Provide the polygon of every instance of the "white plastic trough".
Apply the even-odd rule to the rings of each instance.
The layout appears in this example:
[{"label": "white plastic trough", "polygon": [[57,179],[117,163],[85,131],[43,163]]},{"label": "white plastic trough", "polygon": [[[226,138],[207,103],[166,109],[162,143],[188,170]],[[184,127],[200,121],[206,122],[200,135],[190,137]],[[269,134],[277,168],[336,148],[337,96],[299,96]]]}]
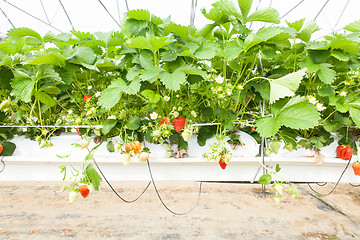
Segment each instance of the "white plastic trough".
[{"label": "white plastic trough", "polygon": [[[251,136],[245,133],[241,133],[241,138],[246,147],[240,147],[232,152],[233,156],[225,171],[221,169],[217,162],[211,161],[207,162],[202,156],[209,148],[209,144],[201,148],[196,142],[196,137],[192,138],[189,143],[188,158],[177,159],[171,158],[164,158],[166,151],[161,145],[147,144],[151,151],[149,159],[153,176],[155,181],[231,181],[248,182],[257,181],[262,174],[262,170],[258,171],[262,160],[260,157],[255,157],[258,153],[259,146]],[[57,137],[52,137],[53,147],[40,149],[37,143],[21,137],[17,137],[12,141],[18,145],[14,155],[3,159],[6,165],[4,171],[0,173],[0,181],[61,181],[63,176],[58,167],[70,161],[73,165],[78,166],[87,154],[87,150],[74,149],[70,158],[61,159],[55,155],[68,155],[72,148],[71,143],[80,142],[80,137],[72,133],[67,133]],[[290,152],[283,150],[280,154],[265,158],[266,165],[273,166],[278,162],[282,168],[279,174],[283,179],[293,182],[337,182],[347,163],[343,160],[334,158],[336,145],[334,142],[331,146],[325,148],[321,151],[325,155],[324,164],[317,166],[314,157],[306,157],[314,154],[308,150],[301,150]],[[119,157],[119,153],[111,153],[106,150],[106,144],[104,144],[94,153],[94,158],[109,181],[146,181],[151,180],[146,162],[141,164],[135,156],[129,166],[124,166]],[[350,164],[340,182],[360,183],[360,177],[354,175]],[[90,147],[96,146],[92,143]]]}]

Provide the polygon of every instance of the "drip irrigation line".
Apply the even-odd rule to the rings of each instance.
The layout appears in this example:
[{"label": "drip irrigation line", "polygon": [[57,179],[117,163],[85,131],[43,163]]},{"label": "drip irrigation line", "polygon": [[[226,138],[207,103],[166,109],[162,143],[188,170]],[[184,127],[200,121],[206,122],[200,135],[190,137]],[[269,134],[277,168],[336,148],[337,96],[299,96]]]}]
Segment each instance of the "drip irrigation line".
[{"label": "drip irrigation line", "polygon": [[333,189],[328,193],[324,194],[320,193],[313,189],[311,185],[309,184],[311,183],[307,183],[307,184],[312,191],[321,196],[327,196],[333,193],[337,187],[341,180],[350,163],[352,159],[352,155],[351,157],[342,173],[339,178]]},{"label": "drip irrigation line", "polygon": [[315,21],[320,14],[323,10],[330,0],[327,0],[317,14],[313,20]]},{"label": "drip irrigation line", "polygon": [[351,186],[356,187],[360,187],[360,184],[356,185],[351,183],[349,183]]},{"label": "drip irrigation line", "polygon": [[[151,183],[151,181],[149,181],[149,182],[145,188],[141,193],[139,196],[132,200],[127,200],[121,196],[120,195],[114,188],[110,182],[107,179],[97,163],[94,157],[93,156],[93,161],[95,164],[98,170],[108,185],[118,198],[127,203],[133,203],[137,201],[147,190],[149,187]],[[85,148],[90,152],[89,146]],[[83,136],[80,137],[83,139]]]},{"label": "drip irrigation line", "polygon": [[93,161],[95,164],[100,173],[108,185],[118,198],[119,198],[123,201],[127,203],[133,203],[137,201],[147,190],[149,187],[151,183],[151,181],[149,181],[147,185],[144,190],[143,190],[139,196],[132,200],[127,200],[125,199],[121,196],[119,194],[114,188],[111,184],[107,179],[101,170],[99,166],[95,160],[94,158]]},{"label": "drip irrigation line", "polygon": [[22,12],[39,21],[58,31],[62,33],[62,31],[48,23],[44,21],[29,13],[22,9],[11,3],[6,0],[1,0],[4,2]]},{"label": "drip irrigation line", "polygon": [[0,6],[0,10],[3,14],[10,24],[11,24],[12,28],[16,28],[15,27],[14,25],[6,14],[2,9]]},{"label": "drip irrigation line", "polygon": [[295,9],[302,3],[305,1],[303,0],[302,0],[291,9],[287,12],[281,17],[279,18],[281,19],[288,15],[290,13]]},{"label": "drip irrigation line", "polygon": [[43,4],[42,0],[40,0],[41,5],[44,12],[47,20],[49,24],[50,24],[50,23],[47,13]]},{"label": "drip irrigation line", "polygon": [[63,9],[64,13],[65,13],[68,20],[71,26],[73,31],[75,31],[75,29],[69,16],[64,6],[65,5],[63,5],[61,0],[59,0],[59,2],[60,4]]},{"label": "drip irrigation line", "polygon": [[1,174],[4,170],[6,166],[6,165],[3,159],[5,157],[3,156],[2,155],[0,162],[1,160],[1,162],[3,165],[3,167],[0,171]]},{"label": "drip irrigation line", "polygon": [[346,9],[348,5],[350,0],[347,0],[347,1],[338,19],[334,27],[334,30],[336,28],[338,24]]},{"label": "drip irrigation line", "polygon": [[98,1],[102,6],[104,9],[108,14],[114,21],[119,27],[120,28],[122,27],[120,25],[108,10],[102,2],[103,1],[99,0]]},{"label": "drip irrigation line", "polygon": [[323,186],[327,185],[327,182],[323,182],[325,183],[315,183],[319,186]]},{"label": "drip irrigation line", "polygon": [[192,208],[185,212],[181,213],[176,212],[172,210],[166,205],[162,199],[158,190],[155,183],[152,173],[149,160],[148,158],[147,163],[147,164],[149,172],[151,179],[152,182],[156,193],[160,201],[165,208],[170,212],[175,215],[185,215],[193,211],[197,206],[199,202],[202,190],[202,180],[200,183],[199,189],[198,198],[196,202]]}]

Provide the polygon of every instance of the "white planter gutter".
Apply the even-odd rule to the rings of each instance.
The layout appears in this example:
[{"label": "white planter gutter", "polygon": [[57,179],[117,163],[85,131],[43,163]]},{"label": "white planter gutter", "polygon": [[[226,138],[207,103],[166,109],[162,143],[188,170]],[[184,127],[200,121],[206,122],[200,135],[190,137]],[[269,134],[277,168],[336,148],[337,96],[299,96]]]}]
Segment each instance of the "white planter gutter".
[{"label": "white planter gutter", "polygon": [[[208,162],[201,156],[209,149],[209,144],[203,147],[198,146],[194,137],[189,141],[188,158],[177,159],[173,158],[164,158],[166,151],[161,145],[147,144],[151,151],[149,159],[153,176],[155,181],[231,181],[248,182],[257,181],[262,174],[262,169],[258,170],[262,161],[261,157],[256,157],[258,150],[258,145],[252,137],[245,133],[241,133],[241,138],[247,148],[240,146],[237,150],[232,151],[233,155],[226,169],[222,170],[217,162],[213,161]],[[16,137],[13,141],[17,146],[14,156],[3,158],[6,165],[4,171],[0,173],[0,181],[62,181],[63,176],[60,172],[59,166],[66,164],[70,160],[73,165],[78,166],[87,154],[87,150],[74,149],[70,158],[60,159],[56,155],[68,155],[72,148],[71,144],[81,140],[79,136],[71,133],[52,138],[53,147],[40,149],[37,142],[31,141],[22,137]],[[335,143],[321,151],[325,156],[323,165],[317,166],[314,157],[305,156],[312,153],[306,150],[285,152],[265,158],[266,165],[275,166],[278,162],[282,170],[278,173],[283,179],[293,182],[337,182],[348,161],[334,158],[336,145]],[[119,153],[111,153],[107,151],[105,143],[95,151],[94,157],[108,181],[150,181],[150,176],[146,162],[141,164],[135,156],[129,166],[124,166],[119,157]],[[340,182],[360,183],[360,177],[354,174],[350,164]],[[96,146],[92,143],[90,147]]]}]

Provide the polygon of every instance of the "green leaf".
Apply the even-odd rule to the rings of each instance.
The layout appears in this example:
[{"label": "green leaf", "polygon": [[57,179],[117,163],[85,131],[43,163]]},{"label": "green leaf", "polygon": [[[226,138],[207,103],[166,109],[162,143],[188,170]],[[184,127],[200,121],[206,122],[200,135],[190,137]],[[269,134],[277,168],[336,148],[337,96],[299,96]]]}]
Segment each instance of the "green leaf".
[{"label": "green leaf", "polygon": [[0,66],[0,88],[9,89],[11,85],[10,86],[11,81],[14,77],[14,76],[10,68],[5,66]]},{"label": "green leaf", "polygon": [[7,141],[1,143],[2,147],[3,145],[3,150],[0,155],[1,156],[11,156],[14,152],[16,148],[16,145],[15,144],[11,142],[5,142]]},{"label": "green leaf", "polygon": [[211,107],[207,107],[203,109],[202,112],[203,115],[205,119],[210,120],[213,115],[213,109]]},{"label": "green leaf", "polygon": [[271,27],[265,27],[260,29],[258,32],[254,33],[250,33],[246,38],[244,42],[245,49],[247,50],[254,46],[270,39],[284,32],[283,31],[281,28],[277,27],[273,27],[269,26]]},{"label": "green leaf", "polygon": [[357,126],[358,127],[360,127],[360,109],[356,108],[350,108],[350,115],[352,119]]},{"label": "green leaf", "polygon": [[293,28],[297,31],[300,31],[304,23],[305,19],[304,17],[303,19],[301,19],[291,23],[287,21],[286,22],[289,27]]},{"label": "green leaf", "polygon": [[64,67],[66,58],[64,56],[57,52],[50,52],[46,53],[41,53],[37,54],[36,58],[29,62],[28,64],[36,64],[34,65],[41,64],[50,64],[55,65],[60,67]]},{"label": "green leaf", "polygon": [[236,58],[237,58],[244,48],[242,47],[236,42],[235,41],[231,42],[226,41],[225,43],[224,50],[224,55],[227,60],[232,60]]},{"label": "green leaf", "polygon": [[115,119],[109,119],[105,120],[103,124],[103,128],[102,130],[104,135],[106,135],[116,126],[117,122]]},{"label": "green leaf", "polygon": [[150,18],[151,16],[149,11],[145,9],[139,9],[135,10],[132,10],[128,12],[127,12],[126,16],[132,18],[136,19],[137,20],[143,20],[150,21]]},{"label": "green leaf", "polygon": [[156,103],[160,101],[161,99],[161,95],[158,94],[151,90],[147,89],[143,91],[142,90],[141,94],[146,97],[148,98],[149,102],[154,103]]},{"label": "green leaf", "polygon": [[181,84],[183,84],[186,80],[186,74],[179,70],[177,70],[172,73],[165,72],[161,72],[159,75],[160,80],[165,86],[167,88],[170,90],[176,91],[180,89]]},{"label": "green leaf", "polygon": [[131,118],[127,121],[126,126],[129,130],[135,130],[139,129],[139,128],[141,124],[141,119],[137,116],[135,116]]},{"label": "green leaf", "polygon": [[214,7],[219,9],[225,13],[229,15],[233,15],[234,16],[238,19],[242,21],[244,24],[243,19],[243,17],[239,11],[238,10],[236,6],[232,1],[227,0],[224,0],[217,2],[211,5],[215,6]]},{"label": "green leaf", "polygon": [[156,66],[151,66],[153,67],[148,68],[143,71],[141,75],[141,79],[145,81],[147,80],[148,81],[153,82],[158,75],[165,70],[160,67]]},{"label": "green leaf", "polygon": [[52,107],[56,105],[56,103],[53,98],[48,95],[47,93],[39,91],[38,90],[35,94],[35,98],[44,104],[50,107]]},{"label": "green leaf", "polygon": [[88,64],[92,64],[94,62],[95,58],[96,57],[94,52],[91,48],[83,46],[81,46],[76,48],[76,55],[80,60],[80,61],[84,62]]},{"label": "green leaf", "polygon": [[303,30],[299,33],[298,33],[297,37],[305,42],[309,42],[311,38],[312,33],[319,30],[319,28],[314,21],[310,21],[304,26]]},{"label": "green leaf", "polygon": [[245,18],[246,19],[248,15],[252,5],[253,1],[254,0],[238,0],[238,4],[240,8],[243,18]]},{"label": "green leaf", "polygon": [[334,96],[335,94],[335,89],[333,87],[324,85],[324,86],[321,87],[318,91],[318,95],[323,97],[330,96]]},{"label": "green leaf", "polygon": [[257,128],[256,130],[260,135],[261,136],[266,138],[274,136],[277,133],[281,126],[281,122],[276,119],[277,118],[269,117],[262,117],[264,118],[257,119],[255,123],[255,124]]},{"label": "green leaf", "polygon": [[61,92],[61,91],[58,87],[52,86],[45,86],[47,87],[43,87],[38,90],[41,91],[45,92],[49,94],[60,94]]},{"label": "green leaf", "polygon": [[99,99],[100,105],[104,107],[104,108],[108,110],[115,106],[119,101],[122,94],[122,92],[118,82],[120,80],[116,79],[115,79],[110,86],[107,87],[102,93]]},{"label": "green leaf", "polygon": [[299,86],[301,81],[305,75],[306,69],[302,69],[298,71],[287,75],[283,77],[276,79],[269,79],[270,87],[270,104],[274,103],[278,99],[290,96],[294,96],[296,91]]},{"label": "green leaf", "polygon": [[320,115],[315,106],[307,102],[301,102],[294,104],[281,110],[277,117],[277,118],[281,123],[283,125],[290,128],[295,129],[308,129],[318,125],[318,121],[320,120]]},{"label": "green leaf", "polygon": [[91,183],[98,192],[100,184],[102,180],[102,179],[98,173],[92,165],[93,164],[89,164],[86,168],[86,174]]},{"label": "green leaf", "polygon": [[333,51],[331,52],[331,56],[332,56],[339,60],[340,61],[347,61],[349,60],[349,56],[342,52],[338,51]]},{"label": "green leaf", "polygon": [[345,26],[344,29],[345,30],[352,32],[359,32],[360,30],[360,20],[358,20]]},{"label": "green leaf", "polygon": [[171,36],[160,37],[156,37],[155,35],[147,33],[146,38],[142,36],[134,38],[129,39],[126,43],[126,45],[133,48],[148,49],[154,52],[158,50],[175,41]]},{"label": "green leaf", "polygon": [[234,130],[234,126],[232,120],[228,119],[225,119],[222,123],[222,124],[227,130],[232,131]]},{"label": "green leaf", "polygon": [[70,32],[80,40],[88,40],[95,39],[95,37],[92,33],[86,32],[76,31],[72,31]]},{"label": "green leaf", "polygon": [[277,10],[273,8],[267,8],[256,11],[249,16],[247,17],[246,22],[257,21],[272,23],[280,23],[280,19],[279,14]]},{"label": "green leaf", "polygon": [[187,42],[189,34],[189,27],[183,26],[178,24],[172,23],[168,24],[170,25],[165,26],[165,30],[169,33],[174,33],[181,37],[185,42]]},{"label": "green leaf", "polygon": [[37,41],[35,41],[32,43],[41,44],[42,42],[42,38],[39,33],[29,28],[24,27],[22,28],[14,28],[8,31],[7,36],[12,39],[16,40],[22,38],[29,37],[27,38],[32,38]]},{"label": "green leaf", "polygon": [[332,65],[327,63],[323,63],[321,64],[320,65],[320,69],[318,73],[319,78],[322,82],[326,84],[330,84],[335,80],[336,72],[328,67],[332,67]]},{"label": "green leaf", "polygon": [[171,62],[177,59],[178,55],[174,53],[167,51],[165,52],[161,52],[161,54],[160,55],[162,60],[164,61]]},{"label": "green leaf", "polygon": [[11,95],[27,103],[31,101],[31,98],[34,87],[35,82],[33,79],[25,77],[16,77],[11,84],[11,85],[13,89],[11,93]]},{"label": "green leaf", "polygon": [[269,185],[271,183],[272,179],[271,175],[269,174],[265,174],[260,177],[258,182],[261,184],[265,185]]},{"label": "green leaf", "polygon": [[184,72],[185,74],[192,75],[199,75],[203,77],[206,77],[206,72],[198,68],[193,65],[184,65],[177,69],[178,70]]}]

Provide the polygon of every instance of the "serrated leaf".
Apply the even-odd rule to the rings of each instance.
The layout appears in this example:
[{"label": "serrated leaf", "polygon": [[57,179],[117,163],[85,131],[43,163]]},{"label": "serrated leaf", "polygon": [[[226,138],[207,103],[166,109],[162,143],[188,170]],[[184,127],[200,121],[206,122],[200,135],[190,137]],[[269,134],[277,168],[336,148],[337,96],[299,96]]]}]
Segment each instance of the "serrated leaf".
[{"label": "serrated leaf", "polygon": [[246,19],[248,15],[252,5],[253,1],[254,0],[238,0],[238,4],[240,8],[243,18],[245,18]]},{"label": "serrated leaf", "polygon": [[113,31],[109,31],[111,32],[95,32],[94,34],[98,39],[102,41],[106,44],[107,44],[113,33]]},{"label": "serrated leaf", "polygon": [[185,74],[192,75],[199,75],[203,77],[207,76],[206,75],[206,72],[192,65],[184,65],[177,69],[178,70],[184,72]]},{"label": "serrated leaf", "polygon": [[50,64],[62,67],[65,65],[65,61],[66,59],[64,56],[57,52],[50,52],[46,53],[38,54],[35,59],[34,59],[27,64]]},{"label": "serrated leaf", "polygon": [[226,59],[230,61],[236,58],[237,58],[244,48],[240,46],[239,45],[237,42],[225,42],[224,51],[224,55]]},{"label": "serrated leaf", "polygon": [[128,12],[127,12],[126,16],[137,20],[143,20],[150,21],[150,18],[151,16],[149,11],[145,9],[139,9],[135,10],[132,10]]},{"label": "serrated leaf", "polygon": [[3,146],[3,149],[0,155],[1,156],[11,156],[14,152],[16,148],[16,145],[14,143],[5,141],[0,144]]},{"label": "serrated leaf", "polygon": [[219,9],[225,13],[229,15],[233,15],[234,16],[240,20],[244,23],[243,21],[243,17],[239,11],[238,10],[236,6],[232,1],[226,0],[222,0],[218,2],[217,2],[211,5],[215,6],[214,7]]},{"label": "serrated leaf", "polygon": [[106,144],[108,145],[106,146],[108,151],[111,152],[115,152],[115,148],[113,143],[114,142],[110,141]]},{"label": "serrated leaf", "polygon": [[53,98],[50,97],[47,93],[39,91],[38,90],[35,94],[35,98],[44,104],[50,107],[52,107],[56,105],[56,103]]},{"label": "serrated leaf", "polygon": [[273,8],[264,8],[266,9],[261,9],[253,13],[249,16],[246,18],[246,22],[257,21],[272,23],[280,23],[280,19],[279,14],[277,10]]},{"label": "serrated leaf", "polygon": [[94,52],[91,48],[83,46],[76,48],[76,55],[80,60],[81,61],[86,63],[87,64],[92,64],[94,62],[95,58],[96,57]]},{"label": "serrated leaf", "polygon": [[254,46],[270,39],[283,32],[284,31],[280,28],[276,27],[263,27],[265,28],[261,28],[258,32],[249,34],[246,38],[244,42],[245,49],[249,49]]},{"label": "serrated leaf", "polygon": [[216,26],[219,26],[215,23],[211,24],[207,24],[201,28],[201,29],[196,32],[196,36],[201,36],[205,38],[206,38],[211,35],[212,32]]},{"label": "serrated leaf", "polygon": [[165,86],[167,88],[170,90],[176,91],[180,89],[181,84],[183,84],[186,80],[186,74],[179,70],[177,70],[172,73],[165,72],[161,72],[159,75],[160,80]]},{"label": "serrated leaf", "polygon": [[103,128],[102,131],[104,135],[106,135],[116,126],[117,122],[115,119],[109,119],[105,120],[103,124]]},{"label": "serrated leaf", "polygon": [[135,117],[132,117],[127,121],[126,126],[129,130],[135,130],[139,129],[141,124],[141,119],[137,116],[133,116]]},{"label": "serrated leaf", "polygon": [[358,127],[360,127],[360,109],[358,108],[350,108],[350,115],[352,119],[357,126]]},{"label": "serrated leaf", "polygon": [[330,96],[334,96],[335,94],[335,89],[333,87],[324,85],[324,86],[321,87],[318,91],[318,95],[323,97]]},{"label": "serrated leaf", "polygon": [[100,105],[102,105],[105,109],[109,110],[110,109],[118,103],[123,92],[122,89],[122,85],[121,80],[123,83],[123,80],[121,79],[116,79],[112,81],[111,85],[108,86],[102,93],[99,99]]},{"label": "serrated leaf", "polygon": [[270,104],[274,103],[278,99],[290,96],[294,96],[296,91],[299,86],[301,81],[305,75],[306,69],[302,69],[298,71],[287,75],[283,77],[276,79],[269,79],[270,87]]},{"label": "serrated leaf", "polygon": [[162,60],[165,61],[171,62],[177,59],[178,55],[174,53],[167,51],[166,52],[162,52],[160,55]]},{"label": "serrated leaf", "polygon": [[261,184],[265,185],[269,185],[272,181],[272,178],[270,174],[265,174],[260,177],[258,182]]},{"label": "serrated leaf", "polygon": [[158,76],[161,72],[166,71],[160,67],[156,66],[151,66],[153,67],[148,68],[143,71],[141,75],[141,79],[144,80],[144,81],[153,79]]},{"label": "serrated leaf", "polygon": [[304,17],[303,19],[301,19],[291,23],[287,21],[286,22],[289,27],[293,28],[297,31],[300,31],[304,23],[305,19]]},{"label": "serrated leaf", "polygon": [[95,39],[95,37],[92,33],[86,32],[76,31],[72,31],[70,32],[80,40],[88,40]]},{"label": "serrated leaf", "polygon": [[255,124],[257,128],[256,130],[260,135],[261,136],[266,138],[274,136],[277,133],[281,126],[281,122],[276,119],[272,117],[264,117],[256,120]]},{"label": "serrated leaf", "polygon": [[39,33],[29,28],[24,27],[22,28],[14,28],[9,30],[7,34],[8,37],[15,40],[22,38],[28,37],[36,39],[36,44],[41,44],[42,40],[42,38]]},{"label": "serrated leaf", "polygon": [[11,85],[13,89],[11,92],[11,95],[27,103],[31,101],[31,98],[34,87],[35,82],[33,79],[25,77],[16,77],[11,84]]},{"label": "serrated leaf", "polygon": [[332,56],[339,60],[340,61],[347,61],[349,60],[349,56],[344,53],[343,53],[339,51],[332,51],[331,53],[331,57]]},{"label": "serrated leaf", "polygon": [[345,26],[344,29],[345,30],[353,32],[357,32],[360,31],[360,20],[358,20]]},{"label": "serrated leaf", "polygon": [[318,72],[319,79],[324,83],[326,84],[330,84],[335,80],[336,72],[328,67],[332,67],[332,65],[327,63],[322,63],[321,65],[320,63],[320,68]]},{"label": "serrated leaf", "polygon": [[154,103],[156,103],[160,101],[161,97],[162,96],[158,94],[151,90],[147,89],[143,91],[142,90],[141,94],[146,97],[148,98],[149,102]]},{"label": "serrated leaf", "polygon": [[100,184],[102,180],[102,179],[98,173],[92,165],[93,164],[89,164],[86,168],[86,174],[89,180],[94,187],[98,192]]},{"label": "serrated leaf", "polygon": [[165,30],[169,33],[174,33],[181,37],[185,42],[187,42],[189,34],[189,27],[183,26],[178,24],[172,23],[168,24],[170,25],[165,26]]},{"label": "serrated leaf", "polygon": [[276,118],[281,122],[281,124],[287,127],[294,129],[308,129],[318,125],[318,121],[320,120],[320,115],[315,106],[307,102],[299,102],[283,109],[279,113]]}]

